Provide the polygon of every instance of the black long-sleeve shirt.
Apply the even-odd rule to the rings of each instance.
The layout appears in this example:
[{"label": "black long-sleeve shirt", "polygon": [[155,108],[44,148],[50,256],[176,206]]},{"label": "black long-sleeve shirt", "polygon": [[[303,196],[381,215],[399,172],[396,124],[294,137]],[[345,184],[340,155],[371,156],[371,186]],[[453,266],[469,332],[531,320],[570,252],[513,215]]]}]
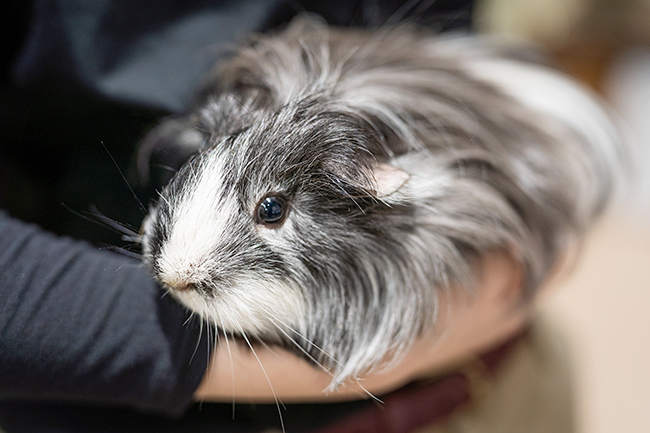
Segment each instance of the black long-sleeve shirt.
[{"label": "black long-sleeve shirt", "polygon": [[30,400],[130,406],[150,411],[179,414],[186,410],[207,366],[208,357],[206,339],[200,337],[197,324],[185,324],[187,317],[182,307],[166,297],[147,272],[137,261],[67,238],[58,238],[32,225],[19,222],[0,212],[0,372],[0,400],[11,401]]}]

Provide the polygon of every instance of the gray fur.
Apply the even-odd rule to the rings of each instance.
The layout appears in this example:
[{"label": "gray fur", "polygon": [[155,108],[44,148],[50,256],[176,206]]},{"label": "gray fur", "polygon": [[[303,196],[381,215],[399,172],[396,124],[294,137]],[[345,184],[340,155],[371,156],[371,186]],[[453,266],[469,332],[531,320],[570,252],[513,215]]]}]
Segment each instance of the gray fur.
[{"label": "gray fur", "polygon": [[[525,270],[525,293],[532,295],[573,242],[581,239],[593,219],[602,211],[610,195],[618,161],[617,138],[604,126],[595,143],[570,124],[526,105],[499,86],[474,74],[468,64],[478,57],[499,61],[498,54],[475,43],[457,45],[405,26],[374,31],[336,30],[312,20],[300,19],[281,34],[253,38],[216,70],[196,109],[161,126],[147,138],[148,146],[178,141],[178,147],[196,146],[197,153],[175,176],[145,222],[143,240],[146,262],[180,300],[227,332],[295,346],[334,373],[334,385],[381,364],[389,353],[398,356],[424,331],[435,325],[440,291],[461,285],[473,289],[476,258],[490,249],[512,250]],[[255,220],[256,206],[269,192],[285,195],[291,205],[286,221],[279,227],[265,227]],[[386,163],[407,176],[385,195],[376,169]],[[277,300],[272,308],[260,304]],[[285,292],[289,306],[282,307]]]}]

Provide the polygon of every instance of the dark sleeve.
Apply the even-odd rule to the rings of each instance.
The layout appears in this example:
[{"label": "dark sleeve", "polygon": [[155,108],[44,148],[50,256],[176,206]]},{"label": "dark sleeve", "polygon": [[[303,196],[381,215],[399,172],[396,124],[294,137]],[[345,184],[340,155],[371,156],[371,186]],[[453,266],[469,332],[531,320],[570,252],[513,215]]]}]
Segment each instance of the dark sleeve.
[{"label": "dark sleeve", "polygon": [[48,234],[37,227],[16,221],[0,211],[0,400],[51,401],[130,406],[142,410],[177,415],[186,409],[205,371],[208,361],[208,347],[196,324],[186,324],[186,314],[182,307],[164,294],[138,262],[110,252],[97,250],[88,244]]}]

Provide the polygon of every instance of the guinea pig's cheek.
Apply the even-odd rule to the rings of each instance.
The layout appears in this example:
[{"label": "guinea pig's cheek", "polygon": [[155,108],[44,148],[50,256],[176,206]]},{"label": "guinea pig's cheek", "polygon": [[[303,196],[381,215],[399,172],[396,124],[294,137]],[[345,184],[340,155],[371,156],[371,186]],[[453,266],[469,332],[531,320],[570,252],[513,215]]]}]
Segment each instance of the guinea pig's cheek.
[{"label": "guinea pig's cheek", "polygon": [[270,277],[257,279],[244,277],[236,280],[231,288],[227,290],[220,290],[216,296],[206,296],[196,291],[173,292],[175,298],[209,322],[227,332],[242,334],[281,338],[292,330],[302,328],[306,308],[304,298],[300,289],[284,281]]},{"label": "guinea pig's cheek", "polygon": [[236,286],[240,289],[228,293],[227,299],[224,299],[224,304],[228,304],[222,319],[226,326],[230,322],[231,329],[235,325],[241,326],[244,331],[256,332],[261,334],[276,333],[300,326],[303,320],[306,308],[304,298],[300,289],[285,281],[275,278],[262,277],[258,279],[245,278],[238,281]]}]

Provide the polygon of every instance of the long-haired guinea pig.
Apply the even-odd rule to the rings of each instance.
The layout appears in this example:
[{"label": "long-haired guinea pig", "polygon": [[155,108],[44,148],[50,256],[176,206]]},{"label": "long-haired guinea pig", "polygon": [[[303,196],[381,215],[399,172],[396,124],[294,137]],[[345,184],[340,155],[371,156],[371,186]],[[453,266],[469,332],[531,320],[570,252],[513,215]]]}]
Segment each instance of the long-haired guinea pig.
[{"label": "long-haired guinea pig", "polygon": [[443,39],[406,25],[370,31],[333,28],[303,17],[278,34],[254,37],[217,68],[196,107],[183,116],[167,119],[145,139],[144,155],[156,148],[194,153],[166,186],[143,223],[143,255],[157,278],[180,302],[225,333],[293,347],[331,370],[337,384],[399,354],[435,323],[440,291],[473,284],[477,258],[487,250],[502,248],[512,252],[525,270],[525,293],[532,293],[605,205],[610,195],[620,154],[616,130],[596,101],[576,84],[546,67],[500,55],[501,49],[473,38]]}]

